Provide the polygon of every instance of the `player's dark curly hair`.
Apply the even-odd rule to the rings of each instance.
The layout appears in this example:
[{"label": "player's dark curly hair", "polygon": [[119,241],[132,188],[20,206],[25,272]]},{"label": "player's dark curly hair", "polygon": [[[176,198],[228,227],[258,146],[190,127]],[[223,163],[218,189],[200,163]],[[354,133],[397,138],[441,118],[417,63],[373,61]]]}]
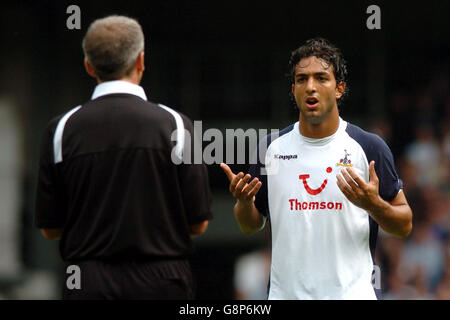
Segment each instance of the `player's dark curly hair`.
[{"label": "player's dark curly hair", "polygon": [[[333,66],[334,75],[336,80],[336,84],[343,82],[346,84],[344,93],[339,100],[340,102],[348,95],[347,76],[347,66],[342,54],[341,51],[327,40],[321,37],[317,37],[306,41],[306,43],[290,53],[291,55],[289,61],[289,70],[287,76],[291,84],[295,84],[295,67],[301,59],[314,56],[323,60],[329,65]],[[292,96],[293,102],[296,103]]]}]

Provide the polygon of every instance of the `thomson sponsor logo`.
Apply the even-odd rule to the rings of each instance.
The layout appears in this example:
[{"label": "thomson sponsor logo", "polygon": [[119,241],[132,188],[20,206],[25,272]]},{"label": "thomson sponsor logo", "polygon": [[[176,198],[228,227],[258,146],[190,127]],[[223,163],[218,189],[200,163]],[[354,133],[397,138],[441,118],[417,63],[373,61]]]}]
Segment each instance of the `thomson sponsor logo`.
[{"label": "thomson sponsor logo", "polygon": [[342,210],[344,205],[340,202],[329,202],[321,201],[323,202],[313,201],[310,202],[306,201],[302,201],[298,199],[289,199],[290,206],[290,210],[293,211],[304,211],[309,210],[307,211],[328,210]]},{"label": "thomson sponsor logo", "polygon": [[287,160],[296,159],[299,157],[296,155],[283,155],[275,154],[274,157],[276,159]]}]

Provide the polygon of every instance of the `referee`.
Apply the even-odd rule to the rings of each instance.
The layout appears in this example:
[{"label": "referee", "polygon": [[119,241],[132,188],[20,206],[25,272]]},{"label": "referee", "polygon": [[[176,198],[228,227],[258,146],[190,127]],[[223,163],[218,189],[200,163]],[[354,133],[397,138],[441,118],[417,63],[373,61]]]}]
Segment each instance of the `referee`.
[{"label": "referee", "polygon": [[210,208],[211,198],[206,168],[203,164],[178,164],[177,158],[183,157],[185,131],[192,135],[193,127],[190,119],[168,107],[149,102],[143,88],[139,86],[144,70],[144,34],[137,20],[122,16],[111,16],[94,21],[90,26],[83,40],[85,70],[99,82],[89,101],[50,121],[42,139],[36,200],[35,224],[47,239],[60,239],[60,253],[67,267],[76,266],[79,271],[80,285],[73,287],[64,282],[63,299],[194,299],[194,285],[188,259],[193,250],[191,237],[204,233],[212,216]]}]

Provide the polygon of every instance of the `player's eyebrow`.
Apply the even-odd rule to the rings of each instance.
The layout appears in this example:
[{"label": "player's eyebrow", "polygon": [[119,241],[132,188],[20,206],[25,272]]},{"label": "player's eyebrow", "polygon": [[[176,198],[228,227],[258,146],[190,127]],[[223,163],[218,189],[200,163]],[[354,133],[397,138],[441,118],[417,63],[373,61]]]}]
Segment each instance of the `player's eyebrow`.
[{"label": "player's eyebrow", "polygon": [[[321,72],[316,72],[312,73],[312,75],[317,76],[325,76],[329,75],[329,73],[324,71],[319,71]],[[300,72],[298,73],[296,73],[295,75],[296,79],[298,77],[304,76],[308,76],[310,74],[306,73]]]}]

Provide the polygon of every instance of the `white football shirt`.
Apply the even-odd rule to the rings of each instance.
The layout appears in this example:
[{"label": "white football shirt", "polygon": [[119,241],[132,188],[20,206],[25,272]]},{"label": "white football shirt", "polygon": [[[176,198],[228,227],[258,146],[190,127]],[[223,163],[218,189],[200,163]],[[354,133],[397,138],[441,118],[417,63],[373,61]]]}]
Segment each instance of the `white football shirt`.
[{"label": "white football shirt", "polygon": [[375,159],[375,169],[380,181],[379,191],[381,197],[390,202],[402,188],[402,182],[397,175],[392,154],[385,142],[376,135],[364,131],[358,127],[348,123],[340,118],[339,129],[331,136],[320,139],[313,139],[305,137],[300,134],[298,122],[282,130],[277,137],[269,136],[261,142],[256,153],[262,160],[250,166],[249,174],[263,181],[263,185],[256,197],[255,204],[259,212],[270,219],[272,231],[272,258],[269,289],[269,299],[377,299],[375,291],[372,285],[373,259],[377,235],[378,226],[366,211],[348,201],[337,185],[336,175],[345,167],[352,167],[365,181],[369,181],[369,162]]}]

